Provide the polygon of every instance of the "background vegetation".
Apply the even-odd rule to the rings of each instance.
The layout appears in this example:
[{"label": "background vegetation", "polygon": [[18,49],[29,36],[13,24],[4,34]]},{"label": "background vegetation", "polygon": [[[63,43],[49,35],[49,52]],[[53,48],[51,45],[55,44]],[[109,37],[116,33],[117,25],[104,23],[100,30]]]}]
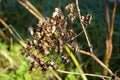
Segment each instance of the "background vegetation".
[{"label": "background vegetation", "polygon": [[[30,74],[29,73],[29,69],[30,63],[24,56],[20,54],[20,52],[23,48],[18,42],[1,23],[0,25],[0,32],[3,32],[5,35],[5,39],[3,36],[2,38],[2,33],[0,33],[0,80],[54,80],[55,78],[49,71],[47,74],[43,74],[43,73],[40,68]],[[79,0],[79,4],[81,11],[81,15],[85,15],[90,12],[93,16],[92,24],[88,25],[87,32],[91,42],[93,46],[93,50],[100,60],[104,62],[104,58],[106,49],[106,43],[105,45],[106,39],[106,29],[105,10],[105,5],[104,0]],[[4,20],[7,24],[11,25],[16,31],[23,39],[24,41],[28,41],[26,40],[31,38],[28,31],[28,27],[35,27],[38,22],[38,20],[27,10],[15,0],[1,0],[0,3],[0,18]],[[120,4],[119,2],[117,8],[116,12],[114,29],[113,38],[113,50],[109,65],[109,68],[114,72],[115,72],[120,69],[120,21]],[[61,7],[61,8],[64,14],[65,12],[65,11],[64,7],[68,4],[75,1],[73,0],[29,0],[42,14],[43,16],[47,17],[51,16],[54,11],[55,7]],[[75,55],[78,60],[81,64],[83,68],[84,72],[89,73],[99,74],[103,74],[103,68],[99,65],[91,58],[85,55],[80,54],[78,55],[75,51],[74,53]],[[80,49],[83,49],[88,51],[89,49],[87,46],[87,42],[84,41],[86,40],[83,33],[76,39],[78,40]],[[78,80],[80,79],[79,75],[75,75],[69,74],[58,73],[63,80]],[[73,72],[77,71],[76,67],[75,67],[74,63],[71,62],[69,65],[65,65],[61,63],[59,65],[61,70],[68,70]],[[75,28],[76,32],[81,32],[77,30],[83,30],[82,29],[78,29],[79,23],[80,22],[76,20],[74,28]],[[113,5],[113,3],[109,2],[110,16],[112,15]],[[89,80],[98,80],[98,78],[94,77],[88,77]],[[116,75],[120,76],[120,72]]]}]

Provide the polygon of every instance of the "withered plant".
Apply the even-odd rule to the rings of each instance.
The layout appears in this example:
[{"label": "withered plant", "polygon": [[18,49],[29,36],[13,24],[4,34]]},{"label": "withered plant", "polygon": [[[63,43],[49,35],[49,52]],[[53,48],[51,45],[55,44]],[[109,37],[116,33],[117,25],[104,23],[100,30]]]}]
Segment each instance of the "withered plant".
[{"label": "withered plant", "polygon": [[[30,27],[28,30],[33,38],[33,39],[28,41],[27,43],[27,47],[23,53],[27,58],[29,56],[33,58],[33,61],[31,62],[31,66],[29,70],[32,71],[33,71],[39,67],[41,67],[41,68],[43,72],[47,71],[49,66],[56,70],[59,68],[58,63],[55,59],[58,57],[62,58],[61,59],[61,63],[62,62],[65,64],[71,63],[71,58],[69,54],[66,53],[70,53],[64,49],[67,44],[71,45],[74,50],[77,51],[78,49],[78,43],[76,42],[73,43],[74,39],[78,37],[79,34],[75,33],[74,29],[70,26],[67,24],[74,23],[74,20],[78,17],[76,7],[77,6],[73,3],[68,5],[67,4],[66,8],[65,8],[68,13],[67,17],[66,15],[65,17],[60,8],[55,8],[55,12],[54,10],[52,17],[45,17],[44,19],[40,19],[38,25],[37,23],[37,27],[35,28]],[[92,19],[92,15],[88,13],[86,17],[82,16],[82,24],[86,26],[91,23]],[[74,57],[75,59],[76,62],[74,62],[76,65],[81,73],[83,73],[82,69],[79,68],[81,67],[77,64],[79,64],[75,57],[74,56],[73,61],[74,61]],[[55,56],[51,59],[47,60],[44,58],[50,56],[48,55],[52,55]],[[83,74],[82,77],[86,80],[86,78]],[[56,55],[57,57],[55,57]]]},{"label": "withered plant", "polygon": [[[32,39],[28,40],[27,43],[23,44],[25,43],[22,41],[21,41],[12,33],[10,28],[8,28],[8,26],[1,18],[0,21],[10,32],[23,46],[24,44],[25,49],[22,53],[25,57],[30,57],[31,65],[29,69],[30,72],[32,72],[36,70],[36,69],[40,67],[43,72],[45,73],[50,69],[52,68],[53,72],[58,79],[61,80],[61,78],[55,73],[54,72],[55,71],[63,73],[72,74],[80,74],[83,80],[87,80],[87,77],[85,76],[90,76],[99,77],[103,79],[104,80],[107,78],[111,78],[110,79],[114,78],[115,80],[119,79],[105,64],[96,57],[94,53],[92,44],[91,44],[87,34],[86,27],[89,25],[87,24],[91,24],[92,20],[92,15],[89,13],[84,16],[81,15],[78,3],[78,0],[76,0],[76,3],[72,3],[67,5],[65,8],[65,10],[69,13],[65,16],[60,8],[56,8],[51,17],[43,17],[39,12],[30,2],[26,0],[22,1],[21,0],[17,0],[20,4],[24,6],[30,12],[39,20],[37,27],[33,28],[34,27],[31,27],[27,30],[29,31],[31,36],[32,36]],[[92,74],[84,73],[84,72],[80,66],[80,64],[72,52],[73,51],[90,56],[91,57],[107,71],[110,75],[111,76],[107,76]],[[82,34],[80,33],[84,33],[88,46],[90,50],[88,51],[81,50],[79,47],[79,43],[75,41],[76,38]],[[69,65],[70,61],[71,62],[73,61],[79,72],[72,72],[60,70],[58,64],[61,62],[66,65],[67,64]],[[83,30],[78,33],[78,32],[76,33],[73,27],[70,26],[70,24],[73,24],[76,19],[79,19],[80,23],[81,26]],[[57,58],[59,57],[61,61],[57,61]]]},{"label": "withered plant", "polygon": [[[63,50],[64,45],[69,44],[71,45],[71,43],[70,41],[74,39],[75,35],[76,36],[78,35],[74,32],[73,28],[69,27],[68,24],[68,20],[70,20],[72,24],[73,22],[76,17],[75,9],[75,5],[73,4],[69,4],[66,8],[67,11],[69,11],[69,13],[66,18],[60,9],[59,8],[55,8],[55,12],[54,10],[52,17],[51,18],[47,17],[38,21],[40,22],[38,23],[36,28],[33,28],[31,27],[28,29],[30,33],[33,38],[33,39],[28,41],[27,44],[27,46],[24,52],[23,52],[26,57],[29,56],[30,56],[35,60],[30,64],[32,64],[30,68],[30,70],[35,67],[36,69],[39,65],[41,67],[43,71],[46,71],[48,67],[49,66],[54,67],[52,68],[56,70],[58,68],[57,63],[54,59],[56,59],[57,58],[48,59],[50,60],[46,60],[41,56],[46,57],[50,55],[56,55],[60,57],[61,57],[62,62],[66,64],[69,63],[70,63],[71,59],[70,61],[70,56],[66,53],[67,52]],[[86,23],[87,25],[87,22]]]}]

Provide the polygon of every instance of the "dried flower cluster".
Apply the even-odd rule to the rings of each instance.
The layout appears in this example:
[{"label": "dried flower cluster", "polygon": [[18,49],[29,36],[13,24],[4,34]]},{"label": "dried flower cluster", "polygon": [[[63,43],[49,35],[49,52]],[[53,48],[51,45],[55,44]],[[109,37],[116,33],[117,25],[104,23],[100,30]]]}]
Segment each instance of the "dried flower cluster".
[{"label": "dried flower cluster", "polygon": [[[57,63],[54,59],[54,58],[49,60],[49,61],[42,57],[47,57],[49,55],[53,55],[53,56],[57,54],[57,55],[61,57],[62,62],[66,64],[71,62],[69,57],[63,49],[64,43],[65,45],[68,41],[69,40],[73,39],[76,35],[73,29],[68,26],[67,27],[68,21],[66,20],[70,19],[72,23],[76,17],[75,10],[75,5],[73,4],[68,4],[70,5],[66,6],[66,10],[70,12],[67,16],[67,17],[64,16],[62,12],[59,8],[55,8],[55,12],[53,14],[51,18],[48,18],[48,17],[43,20],[43,19],[39,21],[39,22],[36,28],[30,28],[28,29],[30,33],[33,38],[33,40],[29,40],[27,44],[28,45],[24,52],[25,57],[26,56],[30,56],[34,59],[32,63],[31,64],[30,71],[33,71],[39,67],[41,67],[42,71],[47,71],[49,66],[50,66],[54,69],[56,70],[58,68]],[[86,16],[86,20],[84,21],[86,24],[90,22],[85,22],[88,20]],[[89,16],[88,17],[89,19]]]},{"label": "dried flower cluster", "polygon": [[92,19],[92,15],[88,13],[86,17],[82,16],[81,19],[82,24],[87,25],[91,23]]},{"label": "dried flower cluster", "polygon": [[76,17],[76,7],[74,3],[72,3],[68,5],[65,7],[66,10],[70,12],[67,16],[68,16],[69,19],[73,22]]}]

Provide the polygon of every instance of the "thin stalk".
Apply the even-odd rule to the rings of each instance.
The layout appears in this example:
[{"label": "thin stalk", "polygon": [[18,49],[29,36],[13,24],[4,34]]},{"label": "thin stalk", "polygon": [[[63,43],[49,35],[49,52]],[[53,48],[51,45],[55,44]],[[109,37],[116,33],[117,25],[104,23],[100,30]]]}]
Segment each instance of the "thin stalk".
[{"label": "thin stalk", "polygon": [[98,63],[106,70],[113,76],[114,75],[112,71],[101,61],[97,58],[99,57],[97,57],[93,54],[91,55],[90,56]]},{"label": "thin stalk", "polygon": [[81,25],[85,36],[89,47],[90,47],[90,52],[93,53],[93,52],[90,41],[88,37],[88,35],[85,28],[83,23],[82,23],[80,10],[78,2],[78,0],[76,0],[76,5],[77,9],[80,22]]},{"label": "thin stalk", "polygon": [[114,0],[114,6],[112,14],[112,19],[111,23],[110,36],[112,37],[114,29],[114,25],[115,17],[117,6],[117,0]]},{"label": "thin stalk", "polygon": [[[77,60],[73,54],[70,50],[68,46],[64,46],[65,49],[68,54],[69,54],[75,65],[79,71],[81,73],[83,73],[83,71],[79,64]],[[83,74],[80,74],[83,79],[83,80],[87,80],[87,77],[84,75]]]},{"label": "thin stalk", "polygon": [[24,7],[32,14],[38,19],[40,20],[43,19],[42,17],[37,14],[28,6],[23,2],[19,0],[16,0]]},{"label": "thin stalk", "polygon": [[107,38],[111,37],[110,36],[109,34],[110,32],[110,20],[109,9],[108,4],[108,0],[105,0],[105,10],[106,8],[105,13],[106,17],[106,21],[107,33]]},{"label": "thin stalk", "polygon": [[40,12],[29,2],[31,1],[26,0],[25,4],[31,8],[38,16],[39,14],[39,17],[44,18]]},{"label": "thin stalk", "polygon": [[5,28],[8,29],[8,30],[13,37],[23,46],[26,47],[26,44],[17,37],[11,29],[8,24],[4,22],[5,21],[0,18],[0,21]]},{"label": "thin stalk", "polygon": [[11,67],[15,67],[18,68],[18,63],[17,65],[15,61],[14,63],[14,61],[7,53],[0,49],[0,55],[4,56],[9,62],[11,65]]},{"label": "thin stalk", "polygon": [[62,80],[60,76],[54,71],[50,68],[49,67],[49,71],[59,80]]},{"label": "thin stalk", "polygon": [[[86,52],[88,51],[80,50],[78,48],[77,52],[90,56],[100,65],[106,70],[110,73],[111,76],[114,76],[114,73],[101,61],[93,54],[95,53]],[[72,45],[66,44],[66,47],[67,45],[70,49],[75,50],[70,46]]]},{"label": "thin stalk", "polygon": [[0,29],[0,34],[3,38],[4,40],[8,41],[8,37],[4,34],[3,30]]},{"label": "thin stalk", "polygon": [[15,29],[12,25],[9,25],[16,35],[23,43],[24,41]]},{"label": "thin stalk", "polygon": [[[110,26],[110,22],[109,9],[107,0],[105,0],[106,14],[106,22],[107,26],[106,24],[107,29],[107,33],[106,46],[106,51],[105,55],[104,62],[107,67],[109,67],[109,64],[112,53],[113,47],[112,41],[112,37],[114,29],[114,20],[116,12],[117,4],[117,0],[114,0],[114,6],[112,14],[112,19],[111,24]],[[103,71],[103,72],[106,76],[108,72],[108,70],[107,72],[105,68]]]},{"label": "thin stalk", "polygon": [[72,72],[60,70],[59,69],[56,71],[67,74],[72,74],[77,75],[82,74],[87,76],[96,77],[103,78],[107,78],[111,79],[112,77],[109,76],[99,75],[87,73],[84,73]]}]

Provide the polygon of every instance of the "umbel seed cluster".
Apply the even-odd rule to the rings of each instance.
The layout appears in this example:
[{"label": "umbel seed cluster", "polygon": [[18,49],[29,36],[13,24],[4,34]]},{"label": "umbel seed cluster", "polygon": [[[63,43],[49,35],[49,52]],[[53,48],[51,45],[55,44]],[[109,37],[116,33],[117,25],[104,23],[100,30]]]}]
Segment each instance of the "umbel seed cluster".
[{"label": "umbel seed cluster", "polygon": [[[61,9],[57,8],[56,7],[51,18],[47,17],[44,19],[39,20],[39,23],[38,23],[36,28],[30,28],[28,29],[30,33],[33,38],[33,39],[28,41],[27,43],[27,47],[23,52],[26,57],[30,56],[33,60],[29,69],[30,71],[34,71],[35,70],[39,67],[41,67],[42,71],[45,72],[47,71],[49,66],[51,66],[54,70],[58,69],[58,64],[55,59],[57,58],[54,58],[54,55],[58,55],[61,59],[63,63],[68,64],[66,63],[70,63],[70,58],[66,53],[63,48],[63,47],[69,40],[73,39],[76,35],[74,31],[71,27],[68,26],[68,21],[71,21],[72,24],[76,17],[75,5],[73,3],[66,6],[66,9],[69,13],[66,18],[61,11]],[[52,60],[51,57],[49,60],[44,57],[49,57],[47,56],[51,55],[53,56]],[[84,20],[86,21],[88,20]],[[84,22],[86,23],[88,22]]]}]

